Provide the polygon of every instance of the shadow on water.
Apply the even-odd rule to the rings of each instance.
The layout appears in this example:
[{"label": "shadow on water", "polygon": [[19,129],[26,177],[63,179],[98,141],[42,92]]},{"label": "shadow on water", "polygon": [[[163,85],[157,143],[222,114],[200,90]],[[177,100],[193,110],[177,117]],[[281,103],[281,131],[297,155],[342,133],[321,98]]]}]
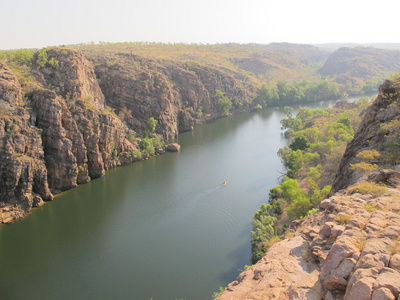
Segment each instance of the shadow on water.
[{"label": "shadow on water", "polygon": [[[236,279],[239,274],[244,271],[244,266],[251,264],[250,260],[251,252],[251,245],[246,243],[241,245],[240,247],[234,249],[227,254],[227,256],[233,263],[230,269],[223,272],[218,275],[218,280],[222,282],[226,285]],[[246,237],[250,235],[251,225],[249,224],[246,228],[240,235],[242,237]],[[243,261],[247,261],[249,262],[243,265]]]}]

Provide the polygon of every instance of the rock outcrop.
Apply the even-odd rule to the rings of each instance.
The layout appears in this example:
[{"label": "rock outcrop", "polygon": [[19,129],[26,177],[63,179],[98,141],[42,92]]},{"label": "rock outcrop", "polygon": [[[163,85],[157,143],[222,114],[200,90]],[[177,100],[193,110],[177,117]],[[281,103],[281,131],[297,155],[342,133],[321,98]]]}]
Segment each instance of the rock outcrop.
[{"label": "rock outcrop", "polygon": [[[395,77],[381,85],[378,97],[367,109],[353,140],[349,143],[339,167],[329,198],[322,201],[317,212],[305,219],[292,222],[285,239],[272,246],[261,260],[238,276],[235,282],[230,283],[218,299],[345,299],[399,299],[400,293],[400,172],[385,168],[399,164],[400,97],[400,79]],[[365,150],[378,150],[381,156],[370,158],[369,165],[380,169],[366,175],[352,167],[363,159],[356,155]]]},{"label": "rock outcrop", "polygon": [[0,197],[2,208],[0,212],[0,222],[7,223],[22,216],[34,206],[42,205],[44,201],[53,200],[53,194],[69,189],[103,175],[107,170],[118,165],[134,162],[133,152],[138,148],[136,141],[129,138],[130,130],[112,111],[106,108],[104,96],[96,79],[92,65],[81,53],[67,49],[51,49],[46,51],[45,59],[40,61],[37,54],[34,58],[32,70],[39,83],[35,90],[24,93],[16,76],[3,64],[0,68],[0,104],[1,108],[0,125],[0,176],[3,184],[0,188]]},{"label": "rock outcrop", "polygon": [[340,190],[345,188],[354,183],[363,175],[358,173],[351,168],[351,164],[359,163],[361,159],[357,158],[357,153],[364,150],[376,150],[380,152],[381,156],[379,161],[373,162],[381,166],[394,166],[397,160],[392,161],[387,157],[396,152],[395,147],[388,147],[387,138],[387,134],[394,136],[398,134],[398,128],[393,128],[394,132],[389,132],[381,126],[400,119],[400,104],[399,97],[400,87],[398,81],[394,80],[387,80],[379,87],[379,94],[375,101],[369,106],[364,114],[363,120],[358,129],[353,140],[348,145],[340,164],[336,177],[332,186],[331,195]]},{"label": "rock outcrop", "polygon": [[[88,55],[89,60],[79,51],[66,48],[50,48],[37,51],[31,61],[24,65],[24,72],[13,72],[4,64],[0,64],[0,177],[3,184],[0,188],[0,222],[7,223],[28,213],[32,207],[53,199],[53,194],[69,189],[103,175],[108,169],[144,158],[153,153],[142,147],[158,135],[165,141],[175,138],[179,132],[192,130],[194,125],[212,120],[228,114],[250,110],[247,100],[255,93],[255,87],[247,82],[243,75],[230,70],[188,62],[161,60],[157,61],[131,54]],[[232,103],[229,112],[221,110],[217,90]],[[158,141],[154,152],[179,151],[179,144],[163,149]],[[155,132],[148,132],[148,122],[151,117],[157,121]],[[140,149],[140,142],[143,137],[148,137]]]},{"label": "rock outcrop", "polygon": [[47,169],[44,162],[44,152],[42,146],[41,130],[32,125],[30,113],[18,103],[22,101],[22,94],[21,87],[18,80],[5,65],[1,65],[0,68],[0,139],[0,193],[1,204],[0,213],[0,221],[4,223],[8,223],[30,211],[31,207],[41,205],[44,200],[52,200],[53,196],[50,191],[47,180]]},{"label": "rock outcrop", "polygon": [[303,220],[293,222],[285,239],[272,246],[261,260],[238,276],[235,282],[230,283],[218,299],[375,299],[398,299],[400,292],[400,270],[399,266],[400,256],[400,173],[396,171],[381,171],[361,180],[368,182],[385,178],[391,182],[380,195],[354,193],[351,188],[342,191],[321,202],[319,211]]},{"label": "rock outcrop", "polygon": [[171,143],[166,146],[166,151],[172,152],[176,152],[180,150],[181,146],[179,144],[175,143]]},{"label": "rock outcrop", "polygon": [[199,64],[194,62],[184,63],[169,61],[155,61],[131,54],[120,54],[112,56],[96,56],[92,58],[98,80],[106,99],[106,104],[113,108],[121,119],[135,132],[141,133],[145,132],[147,120],[151,117],[157,120],[156,133],[163,135],[165,141],[176,137],[179,132],[193,130],[193,125],[206,122],[223,116],[218,105],[219,100],[216,96],[216,90],[221,90],[233,104],[232,113],[249,110],[249,104],[246,100],[256,91],[252,85],[245,83],[246,79],[242,75]]}]

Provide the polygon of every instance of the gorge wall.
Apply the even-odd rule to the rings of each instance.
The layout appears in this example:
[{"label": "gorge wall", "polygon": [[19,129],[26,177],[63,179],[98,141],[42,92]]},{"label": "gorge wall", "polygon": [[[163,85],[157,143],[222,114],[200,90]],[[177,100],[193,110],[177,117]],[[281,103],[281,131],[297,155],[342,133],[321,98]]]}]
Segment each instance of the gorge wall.
[{"label": "gorge wall", "polygon": [[[397,168],[398,160],[400,106],[400,78],[395,76],[381,84],[377,98],[364,113],[363,120],[354,138],[348,145],[336,176],[329,198],[322,201],[317,212],[306,218],[292,222],[288,231],[281,241],[273,245],[262,259],[239,275],[235,281],[229,284],[217,299],[361,299],[399,299],[400,293],[400,172],[387,167]],[[365,173],[359,172],[351,166],[361,162],[358,152],[377,150],[381,156],[372,158],[368,163],[378,166],[379,170]]]},{"label": "gorge wall", "polygon": [[[160,45],[127,43],[76,47],[72,48],[59,47],[43,49],[34,53],[23,49],[10,56],[0,53],[0,169],[0,175],[4,184],[0,187],[1,222],[9,222],[29,212],[30,208],[52,199],[54,194],[103,175],[105,171],[116,166],[130,163],[148,156],[140,142],[143,137],[147,137],[147,121],[153,117],[157,122],[155,130],[148,138],[159,136],[165,141],[172,139],[180,132],[191,130],[195,124],[205,123],[228,115],[256,109],[256,104],[252,102],[263,83],[271,81],[313,79],[321,65],[325,65],[321,72],[327,72],[339,82],[343,72],[347,74],[356,66],[345,63],[352,57],[365,54],[361,64],[365,66],[372,50],[357,49],[353,51],[339,49],[337,53],[330,54],[310,45],[299,45],[286,43],[265,45]],[[357,75],[357,82],[391,71],[399,53],[387,51],[374,51],[385,59],[378,61],[374,69]],[[333,65],[344,65],[337,69],[329,68]],[[157,146],[156,152],[163,152],[162,146]]]},{"label": "gorge wall", "polygon": [[[152,117],[158,122],[155,131],[150,138],[158,134],[166,141],[175,138],[179,132],[191,130],[195,124],[206,122],[230,114],[250,110],[248,100],[256,89],[240,73],[229,73],[212,66],[202,66],[195,63],[183,63],[166,61],[162,63],[134,55],[122,54],[95,57],[89,60],[79,51],[66,48],[53,48],[37,51],[29,63],[13,70],[3,62],[0,66],[0,176],[2,184],[0,188],[0,222],[8,223],[25,215],[33,207],[53,199],[53,195],[103,175],[105,171],[116,166],[131,163],[139,159],[140,141],[146,134],[147,121]],[[221,98],[231,104],[227,110],[221,106]]]}]

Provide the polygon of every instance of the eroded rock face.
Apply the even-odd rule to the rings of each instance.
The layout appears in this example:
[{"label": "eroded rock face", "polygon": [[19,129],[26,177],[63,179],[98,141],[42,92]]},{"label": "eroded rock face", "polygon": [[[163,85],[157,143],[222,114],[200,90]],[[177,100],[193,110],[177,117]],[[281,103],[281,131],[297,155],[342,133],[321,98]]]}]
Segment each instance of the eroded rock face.
[{"label": "eroded rock face", "polygon": [[[0,105],[2,109],[0,120],[0,156],[3,162],[0,167],[1,175],[5,183],[0,189],[0,201],[5,208],[3,223],[14,220],[9,215],[15,209],[20,217],[34,206],[41,206],[44,200],[51,200],[54,193],[69,189],[103,175],[108,169],[141,159],[134,155],[139,146],[140,136],[147,134],[147,122],[151,117],[157,120],[156,132],[166,140],[176,137],[179,132],[192,130],[194,125],[220,117],[228,113],[221,111],[216,91],[220,89],[233,104],[230,113],[245,111],[249,108],[247,100],[255,91],[240,74],[230,70],[223,70],[195,63],[184,63],[168,61],[155,61],[134,55],[122,54],[98,56],[90,62],[80,51],[64,48],[51,48],[38,51],[29,64],[36,82],[31,81],[25,95],[17,78],[6,65],[0,64]],[[162,153],[164,149],[156,149],[157,153]],[[178,145],[172,150],[179,150]]]},{"label": "eroded rock face", "polygon": [[296,238],[284,240],[274,245],[258,263],[240,274],[238,278],[227,286],[226,291],[218,299],[222,300],[227,299],[322,299],[322,291],[321,286],[318,280],[318,266],[310,259],[308,242],[301,236],[294,237]]},{"label": "eroded rock face", "polygon": [[53,196],[49,189],[47,179],[47,170],[44,162],[44,152],[42,146],[41,131],[31,124],[30,115],[28,111],[17,104],[18,101],[22,101],[20,84],[14,75],[6,68],[2,67],[0,74],[0,183],[0,198],[1,202],[0,215],[0,222],[7,223],[11,222],[15,219],[22,217],[25,213],[29,212],[32,206],[43,202],[42,200],[52,200]]},{"label": "eroded rock face", "polygon": [[[353,140],[348,144],[332,186],[331,195],[340,190],[346,188],[350,185],[355,183],[363,175],[351,169],[351,165],[361,161],[356,156],[360,151],[373,149],[378,150],[381,154],[383,159],[390,150],[385,146],[385,138],[381,124],[387,124],[390,120],[400,120],[400,104],[399,95],[400,89],[397,82],[387,80],[379,87],[379,94],[375,101],[367,108],[362,121],[357,131]],[[393,135],[398,133],[389,133]]]},{"label": "eroded rock face", "polygon": [[36,70],[35,74],[37,78],[46,88],[54,90],[59,96],[66,100],[82,100],[89,103],[99,109],[104,108],[105,99],[96,78],[92,64],[78,51],[65,48],[44,49],[48,62],[44,64],[38,64],[37,59],[41,52],[36,53],[34,67]]},{"label": "eroded rock face", "polygon": [[183,63],[168,61],[155,61],[143,58],[139,56],[126,54],[120,54],[113,57],[103,57],[99,56],[93,59],[96,74],[106,98],[106,104],[114,108],[119,117],[124,120],[130,128],[139,133],[143,133],[146,127],[146,121],[153,116],[157,121],[156,133],[161,134],[166,141],[176,137],[179,132],[192,130],[194,125],[212,120],[223,115],[219,108],[219,100],[215,95],[217,90],[221,90],[233,104],[231,112],[241,112],[249,109],[249,104],[246,100],[255,92],[254,87],[245,83],[245,78],[235,78],[243,75],[221,71],[215,68],[194,63]]},{"label": "eroded rock face", "polygon": [[11,104],[17,104],[22,98],[21,86],[17,78],[12,73],[7,66],[1,63],[0,64],[0,99],[7,102]]},{"label": "eroded rock face", "polygon": [[[358,193],[353,194],[348,190],[344,190],[321,202],[319,211],[303,220],[293,222],[290,231],[294,238],[286,239],[272,246],[259,262],[238,276],[236,281],[230,284],[219,299],[398,299],[400,292],[400,272],[399,268],[400,238],[400,186],[391,184],[382,196],[363,195]],[[385,171],[388,181],[395,182],[400,173],[392,171]]]},{"label": "eroded rock face", "polygon": [[53,194],[69,189],[103,175],[105,171],[118,165],[134,162],[133,153],[138,146],[128,139],[129,130],[115,114],[105,108],[104,103],[105,99],[97,82],[91,63],[78,52],[65,49],[47,49],[47,63],[33,62],[34,73],[44,87],[31,91],[25,96],[17,79],[3,64],[0,73],[0,104],[2,113],[0,117],[0,174],[3,184],[0,188],[0,199],[3,209],[0,213],[0,222],[8,223],[30,211],[31,207],[43,205],[44,201],[53,200]]},{"label": "eroded rock face", "polygon": [[65,190],[77,186],[77,180],[78,170],[76,158],[72,152],[72,141],[66,137],[66,132],[62,125],[63,109],[64,104],[57,96],[54,92],[47,90],[37,90],[32,95],[32,106],[36,114],[35,125],[42,130],[42,136],[46,165],[48,172],[48,180],[50,187],[56,190]]}]

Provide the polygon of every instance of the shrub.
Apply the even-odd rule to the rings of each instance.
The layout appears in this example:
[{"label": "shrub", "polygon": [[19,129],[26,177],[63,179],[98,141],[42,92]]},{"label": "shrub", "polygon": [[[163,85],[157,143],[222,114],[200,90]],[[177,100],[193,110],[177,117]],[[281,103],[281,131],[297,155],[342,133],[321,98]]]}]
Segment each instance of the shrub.
[{"label": "shrub", "polygon": [[213,298],[214,299],[219,297],[224,292],[225,288],[220,286],[219,289],[219,291],[218,292],[214,292],[212,296]]},{"label": "shrub", "polygon": [[368,203],[369,204],[362,205],[362,207],[370,213],[371,213],[378,210],[378,208],[373,205]]},{"label": "shrub", "polygon": [[157,119],[156,121],[153,117],[150,117],[147,122],[146,125],[146,129],[145,136],[147,137],[149,136],[155,131],[157,123]]},{"label": "shrub", "polygon": [[128,137],[128,139],[132,144],[135,143],[136,139],[135,134],[132,130],[129,130]]},{"label": "shrub", "polygon": [[48,57],[47,52],[45,49],[41,49],[43,50],[40,50],[37,56],[36,64],[40,67],[41,67],[45,66],[48,61]]},{"label": "shrub", "polygon": [[307,215],[308,211],[312,208],[312,205],[307,197],[299,197],[295,199],[287,209],[287,213],[290,219],[300,219]]},{"label": "shrub", "polygon": [[386,186],[378,184],[374,182],[360,182],[348,188],[349,192],[352,193],[359,193],[367,195],[368,194],[375,196],[379,196],[382,195],[387,192],[387,190]]},{"label": "shrub", "polygon": [[136,149],[133,153],[133,157],[136,159],[140,159],[142,158],[142,154],[140,150],[138,149]]},{"label": "shrub", "polygon": [[361,163],[351,164],[350,163],[350,168],[358,172],[365,173],[369,173],[373,171],[378,169],[378,165],[365,162],[359,162]]},{"label": "shrub", "polygon": [[143,154],[144,154],[147,156],[154,155],[155,153],[154,145],[153,144],[153,140],[149,138],[142,138],[142,139],[139,143],[139,147],[143,150]]},{"label": "shrub", "polygon": [[227,115],[229,111],[232,106],[232,102],[224,96],[224,93],[220,90],[217,89],[215,95],[218,100],[218,108],[221,115]]},{"label": "shrub", "polygon": [[337,214],[335,218],[336,219],[334,220],[340,224],[348,224],[349,221],[352,217],[352,215],[351,215],[344,213],[341,212]]}]

